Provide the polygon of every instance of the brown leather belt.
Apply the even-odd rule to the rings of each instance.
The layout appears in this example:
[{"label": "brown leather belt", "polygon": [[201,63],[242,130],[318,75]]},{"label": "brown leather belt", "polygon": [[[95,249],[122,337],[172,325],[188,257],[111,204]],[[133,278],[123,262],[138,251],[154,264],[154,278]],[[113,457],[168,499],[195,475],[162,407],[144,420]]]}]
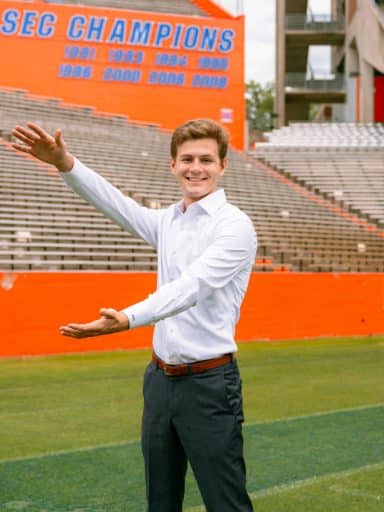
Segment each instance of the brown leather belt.
[{"label": "brown leather belt", "polygon": [[178,376],[201,373],[206,371],[223,365],[233,361],[234,357],[233,354],[226,354],[220,357],[212,359],[200,361],[192,363],[176,364],[166,364],[163,360],[159,358],[153,353],[152,356],[152,361],[156,363],[157,367],[163,370],[166,375],[171,376]]}]

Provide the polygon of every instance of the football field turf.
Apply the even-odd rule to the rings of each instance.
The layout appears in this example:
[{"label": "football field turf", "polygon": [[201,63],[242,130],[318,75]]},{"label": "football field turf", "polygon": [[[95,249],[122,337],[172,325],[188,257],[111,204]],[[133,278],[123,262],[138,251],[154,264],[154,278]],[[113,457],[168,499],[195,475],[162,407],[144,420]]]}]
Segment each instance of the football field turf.
[{"label": "football field turf", "polygon": [[[384,511],[384,338],[371,338],[241,344],[238,356],[243,382],[246,422],[244,430],[249,489],[256,511],[271,512],[363,512]],[[132,351],[0,360],[0,511],[47,512],[124,512],[145,510],[142,458],[140,450],[141,388],[143,370],[150,357],[150,351]],[[185,508],[187,512],[204,510],[194,479],[189,470]]]}]

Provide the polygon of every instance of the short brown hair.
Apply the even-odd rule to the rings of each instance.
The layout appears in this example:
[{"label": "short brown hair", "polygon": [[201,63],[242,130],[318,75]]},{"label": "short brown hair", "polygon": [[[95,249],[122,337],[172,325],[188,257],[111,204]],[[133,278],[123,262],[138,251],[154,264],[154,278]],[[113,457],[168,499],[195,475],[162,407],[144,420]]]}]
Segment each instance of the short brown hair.
[{"label": "short brown hair", "polygon": [[177,155],[178,146],[189,140],[196,140],[205,138],[214,139],[218,145],[218,152],[220,160],[223,161],[226,156],[228,148],[228,135],[221,125],[210,119],[193,119],[188,121],[176,128],[172,136],[170,149],[172,158],[175,159]]}]

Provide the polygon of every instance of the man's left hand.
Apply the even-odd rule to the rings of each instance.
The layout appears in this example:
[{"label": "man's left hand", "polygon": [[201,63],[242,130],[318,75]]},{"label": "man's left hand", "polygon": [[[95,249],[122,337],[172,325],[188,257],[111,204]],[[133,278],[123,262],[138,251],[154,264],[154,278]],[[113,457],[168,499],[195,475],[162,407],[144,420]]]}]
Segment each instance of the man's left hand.
[{"label": "man's left hand", "polygon": [[110,334],[129,329],[129,320],[125,313],[117,311],[111,308],[102,308],[100,311],[100,318],[85,324],[70,323],[59,328],[61,335],[77,338],[82,338],[91,337]]}]

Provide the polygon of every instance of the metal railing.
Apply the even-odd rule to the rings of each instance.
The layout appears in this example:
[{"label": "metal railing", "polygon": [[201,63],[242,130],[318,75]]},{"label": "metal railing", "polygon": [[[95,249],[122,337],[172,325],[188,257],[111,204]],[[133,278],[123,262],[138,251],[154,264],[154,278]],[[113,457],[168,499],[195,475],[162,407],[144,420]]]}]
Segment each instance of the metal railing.
[{"label": "metal railing", "polygon": [[309,91],[331,91],[344,92],[346,89],[346,82],[344,74],[337,74],[326,77],[323,76],[318,78],[310,76],[306,73],[287,73],[285,76],[285,87],[287,92],[290,89],[297,89]]},{"label": "metal railing", "polygon": [[343,15],[336,18],[329,15],[290,14],[285,16],[285,30],[297,30],[321,32],[340,31],[345,29],[345,19]]}]

